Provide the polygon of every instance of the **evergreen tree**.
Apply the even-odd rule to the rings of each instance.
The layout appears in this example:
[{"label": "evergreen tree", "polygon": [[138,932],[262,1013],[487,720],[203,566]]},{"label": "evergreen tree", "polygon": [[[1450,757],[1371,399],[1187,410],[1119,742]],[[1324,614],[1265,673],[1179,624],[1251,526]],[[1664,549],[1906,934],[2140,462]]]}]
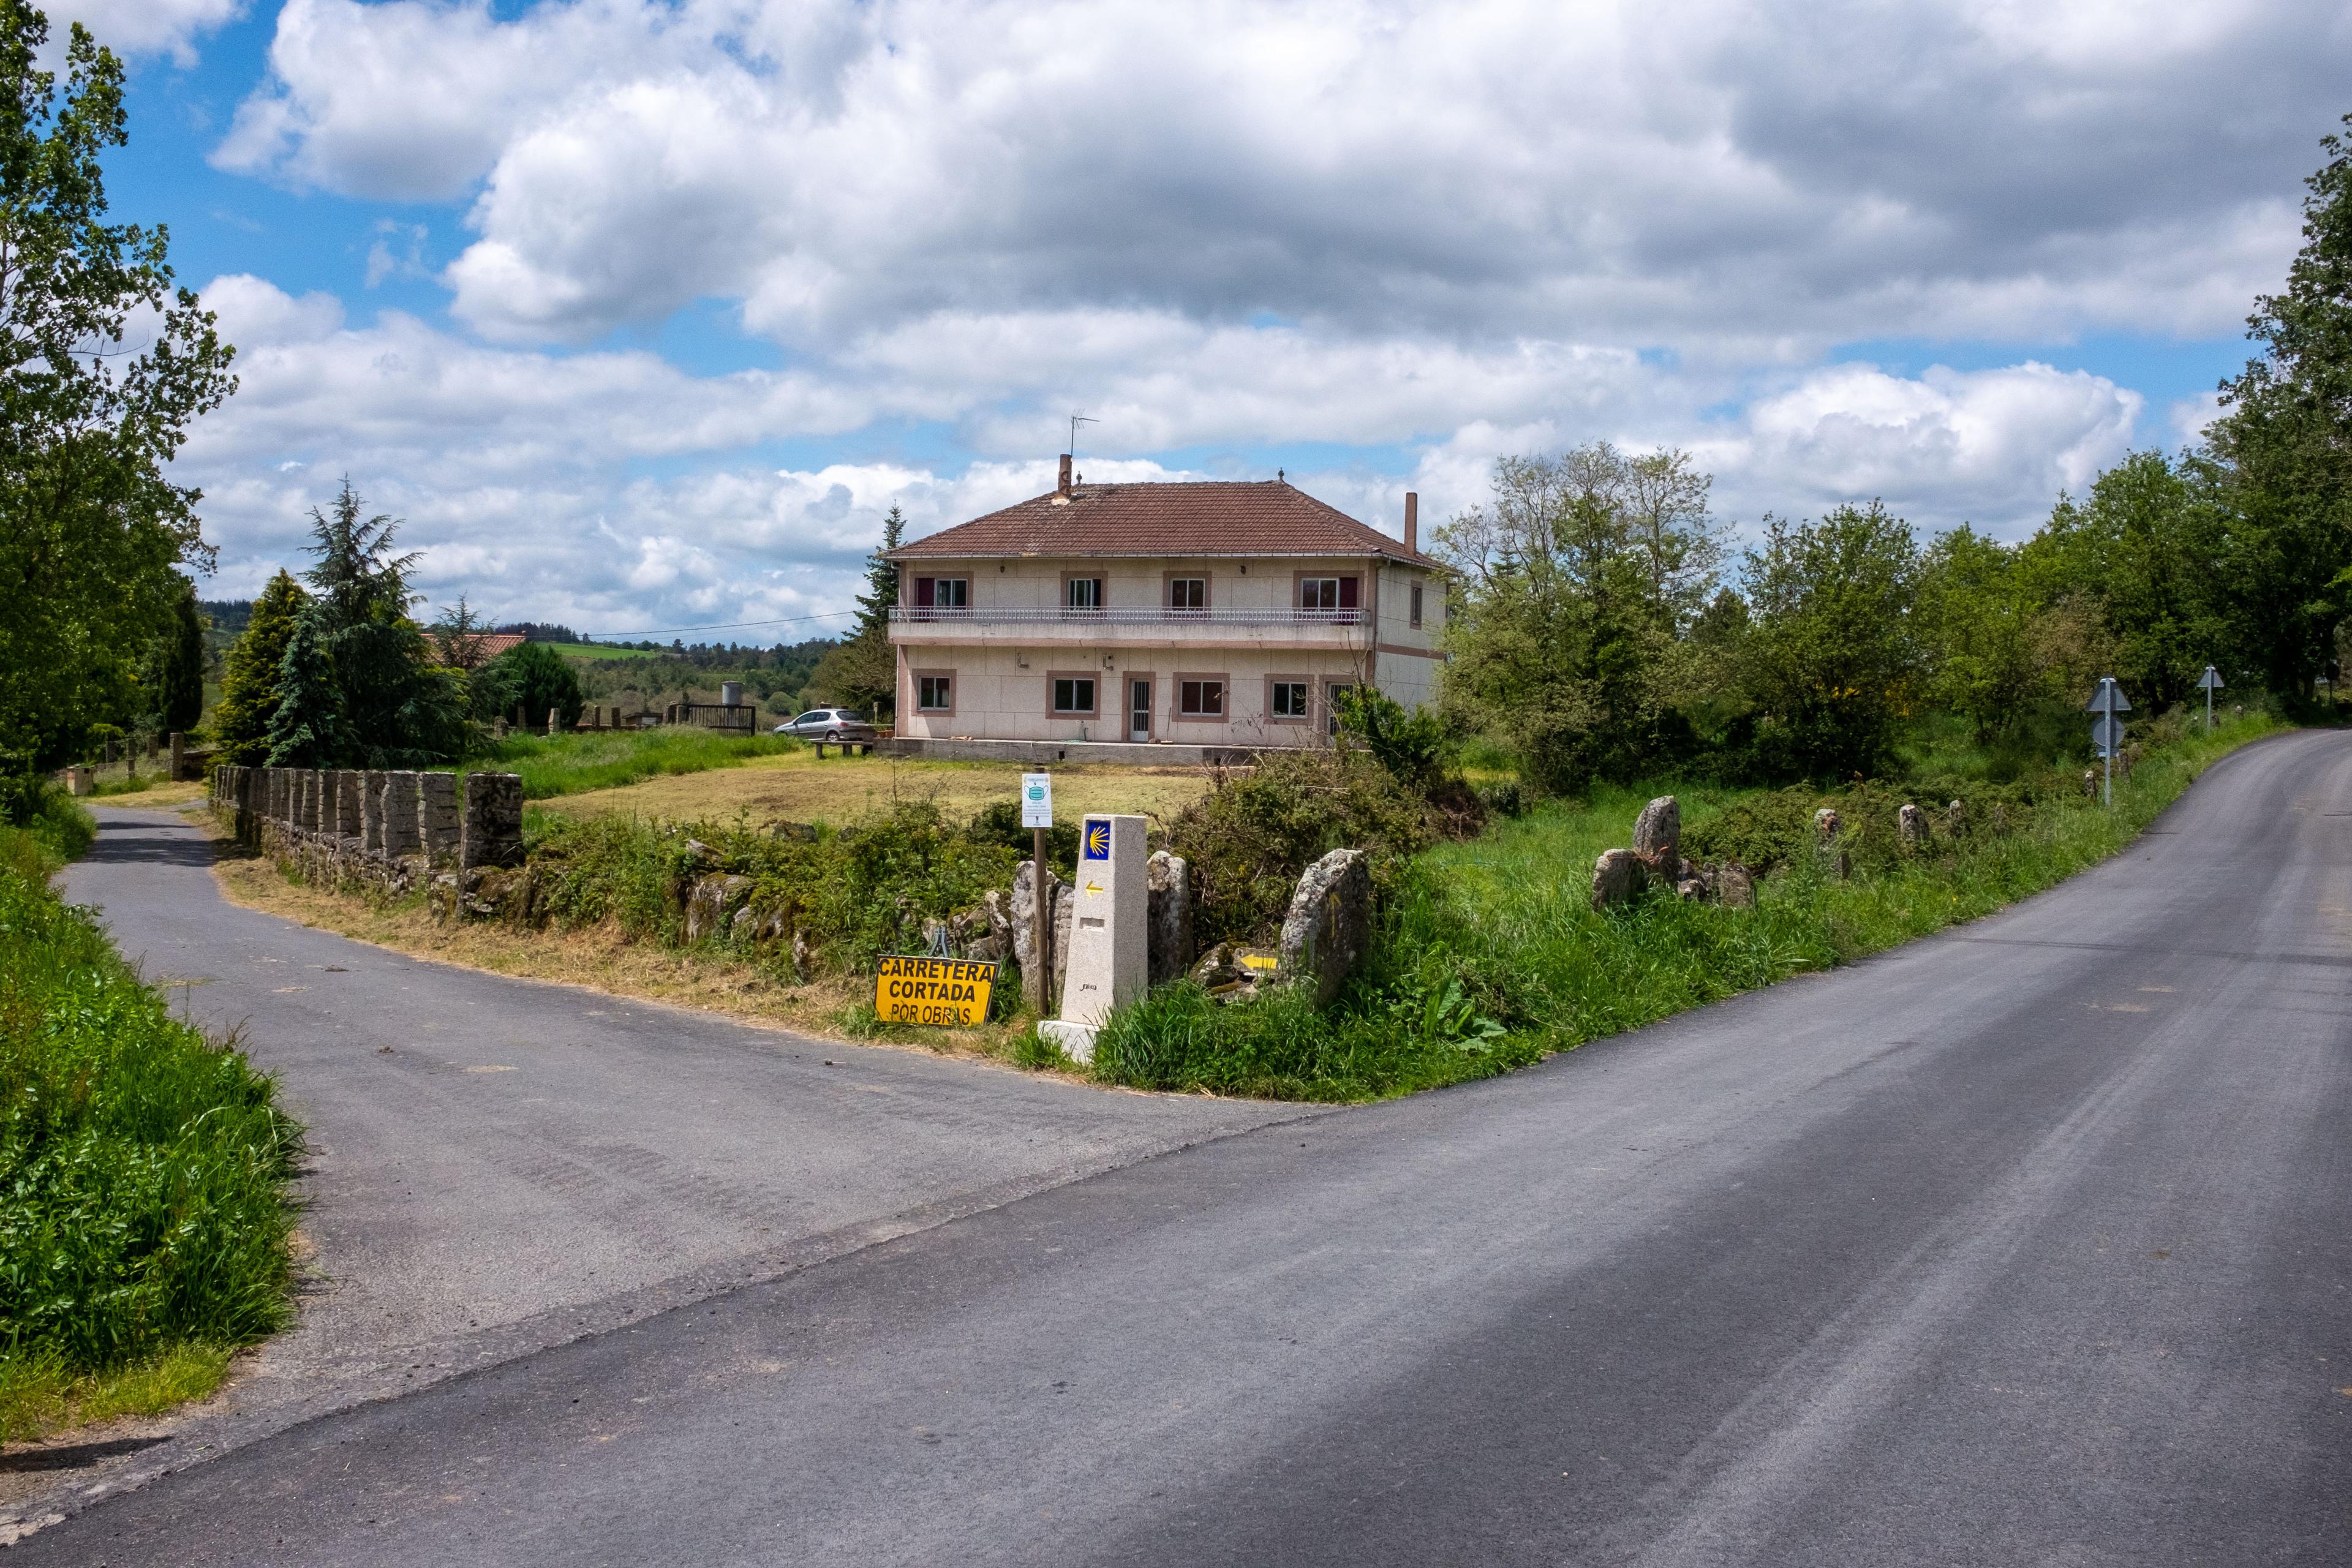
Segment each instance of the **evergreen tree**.
[{"label": "evergreen tree", "polygon": [[[417,556],[391,553],[398,524],[387,515],[363,517],[361,500],[347,478],[330,513],[312,509],[315,565],[305,575],[316,596],[305,618],[331,665],[336,693],[332,763],[376,768],[425,766],[461,755],[468,737],[463,673],[438,664],[427,637],[407,613],[414,601],[405,579]],[[299,729],[324,735],[306,716]],[[292,691],[281,679],[281,703]]]},{"label": "evergreen tree", "polygon": [[260,598],[254,603],[246,630],[227,652],[221,700],[215,715],[214,734],[224,761],[237,765],[263,765],[269,753],[271,721],[278,705],[278,689],[281,666],[297,621],[311,600],[291,575],[281,570],[270,580]]},{"label": "evergreen tree", "polygon": [[172,622],[158,650],[154,695],[158,726],[162,731],[190,731],[195,729],[203,710],[204,622],[198,611],[193,584],[187,584],[174,606]]},{"label": "evergreen tree", "polygon": [[341,699],[320,606],[313,601],[297,616],[278,667],[275,703],[268,727],[268,765],[285,767],[328,767],[348,761]]}]

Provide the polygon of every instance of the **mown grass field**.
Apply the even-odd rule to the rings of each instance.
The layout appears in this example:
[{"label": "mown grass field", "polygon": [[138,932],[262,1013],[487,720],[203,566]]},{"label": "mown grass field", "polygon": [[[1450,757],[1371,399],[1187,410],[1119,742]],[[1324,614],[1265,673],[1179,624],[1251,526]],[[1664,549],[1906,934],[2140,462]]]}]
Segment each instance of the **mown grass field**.
[{"label": "mown grass field", "polygon": [[[934,799],[944,813],[961,819],[993,802],[1018,800],[1020,764],[830,756],[821,762],[799,742],[782,742],[782,750],[729,761],[720,771],[672,771],[622,786],[552,795],[533,794],[530,773],[525,772],[525,797],[550,800],[549,809],[579,816],[617,814],[680,821],[730,818],[744,813],[755,821],[776,820],[838,825],[907,798]],[[1055,813],[1067,819],[1099,810],[1139,813],[1165,820],[1210,787],[1205,769],[1084,766],[1054,769]]]}]

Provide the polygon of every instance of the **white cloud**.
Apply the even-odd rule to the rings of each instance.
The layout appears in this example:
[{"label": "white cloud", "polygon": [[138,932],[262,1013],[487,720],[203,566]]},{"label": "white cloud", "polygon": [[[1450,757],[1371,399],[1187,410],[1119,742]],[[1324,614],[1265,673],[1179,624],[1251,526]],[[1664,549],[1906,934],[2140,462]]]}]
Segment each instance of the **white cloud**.
[{"label": "white cloud", "polygon": [[195,39],[243,14],[246,0],[46,0],[42,6],[51,22],[53,49],[67,37],[70,23],[81,22],[100,43],[121,56],[131,57],[148,53],[168,53],[184,68],[196,61]]},{"label": "white cloud", "polygon": [[1719,498],[1734,510],[1812,511],[1840,502],[1884,499],[1892,510],[1933,528],[1967,521],[2008,538],[2031,531],[2062,489],[2081,492],[2101,469],[2126,455],[2143,405],[2142,396],[2103,377],[2029,363],[1968,374],[1934,366],[1916,379],[1895,377],[1865,363],[1828,367],[1748,408],[1738,435],[1696,443],[1698,457],[1727,477]]},{"label": "white cloud", "polygon": [[1690,0],[1559,6],[1527,3],[1128,5],[931,0],[543,4],[501,22],[483,5],[290,0],[273,50],[274,84],[247,102],[222,161],[366,196],[447,197],[479,185],[475,242],[446,271],[461,317],[502,338],[582,341],[709,295],[740,300],[751,327],[791,343],[831,346],[928,317],[1156,305],[1198,320],[1329,320],[1354,331],[1532,335],[1634,346],[1761,333],[1815,343],[1897,333],[2024,335],[2101,324],[2196,332],[2227,324],[2294,243],[2290,190],[2352,59],[2352,33],[2338,8],[2296,0],[2213,9],[2107,5],[2100,26],[2020,3],[1870,12]]}]

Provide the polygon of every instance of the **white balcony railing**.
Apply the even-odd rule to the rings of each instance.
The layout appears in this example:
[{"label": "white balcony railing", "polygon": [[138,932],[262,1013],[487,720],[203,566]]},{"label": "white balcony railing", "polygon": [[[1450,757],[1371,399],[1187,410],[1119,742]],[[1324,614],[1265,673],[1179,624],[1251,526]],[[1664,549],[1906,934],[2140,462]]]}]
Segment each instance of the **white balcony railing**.
[{"label": "white balcony railing", "polygon": [[1052,607],[998,607],[945,608],[901,605],[891,608],[888,618],[893,625],[927,624],[955,625],[1204,625],[1277,626],[1354,626],[1364,623],[1363,609],[1223,609],[1190,610],[1158,607],[1144,607],[1086,610]]}]

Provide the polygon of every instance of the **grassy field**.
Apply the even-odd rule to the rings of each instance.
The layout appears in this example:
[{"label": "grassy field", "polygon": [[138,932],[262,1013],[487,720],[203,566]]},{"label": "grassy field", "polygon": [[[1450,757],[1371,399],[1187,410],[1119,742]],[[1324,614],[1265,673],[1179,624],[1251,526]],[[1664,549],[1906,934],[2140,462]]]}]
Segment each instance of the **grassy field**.
[{"label": "grassy field", "polygon": [[541,800],[589,792],[604,792],[660,776],[699,773],[739,766],[762,758],[778,758],[803,749],[801,742],[769,735],[730,736],[693,727],[675,726],[650,730],[568,733],[552,736],[511,735],[469,763],[467,770],[514,772],[521,775],[526,800]]},{"label": "grassy field", "polygon": [[[644,817],[684,821],[736,817],[839,824],[908,798],[934,800],[948,816],[961,818],[992,802],[1017,800],[1021,764],[829,756],[820,763],[811,749],[789,742],[790,750],[744,760],[723,770],[652,778],[623,787],[564,795],[547,808],[572,815],[633,814]],[[1208,773],[1199,769],[1086,765],[1054,769],[1055,815],[1070,819],[1092,811],[1136,812],[1165,820],[1209,787]],[[526,773],[526,795],[533,795]]]},{"label": "grassy field", "polygon": [[172,1018],[168,1002],[122,963],[89,912],[66,906],[47,885],[58,857],[30,833],[0,828],[0,1440],[19,1441],[68,1423],[152,1411],[215,1386],[232,1350],[275,1331],[286,1321],[292,1213],[286,1196],[299,1131],[274,1107],[274,1086],[234,1048]]},{"label": "grassy field", "polygon": [[599,644],[564,644],[551,643],[546,645],[563,657],[573,660],[596,662],[612,661],[650,660],[664,657],[656,651]]}]

